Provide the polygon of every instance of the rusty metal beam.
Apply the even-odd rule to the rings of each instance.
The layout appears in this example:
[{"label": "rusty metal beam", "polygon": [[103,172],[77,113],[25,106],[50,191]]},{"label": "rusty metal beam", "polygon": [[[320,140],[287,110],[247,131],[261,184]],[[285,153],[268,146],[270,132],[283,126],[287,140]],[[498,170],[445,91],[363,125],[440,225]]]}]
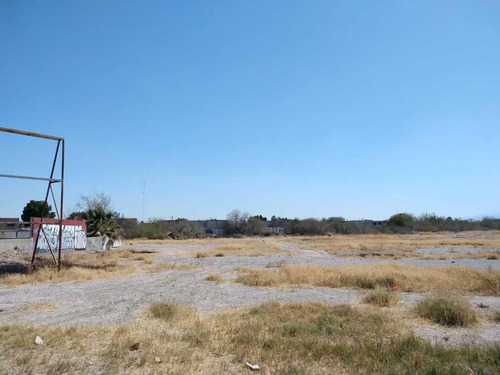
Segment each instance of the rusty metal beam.
[{"label": "rusty metal beam", "polygon": [[65,138],[48,135],[31,132],[14,129],[8,128],[0,127],[0,131],[15,134],[28,136],[47,139],[58,141],[62,140]]},{"label": "rusty metal beam", "polygon": [[40,177],[26,176],[18,175],[14,175],[0,174],[0,177],[4,178],[8,178],[27,179],[34,180],[47,181],[55,183],[61,182],[61,179],[57,179]]}]

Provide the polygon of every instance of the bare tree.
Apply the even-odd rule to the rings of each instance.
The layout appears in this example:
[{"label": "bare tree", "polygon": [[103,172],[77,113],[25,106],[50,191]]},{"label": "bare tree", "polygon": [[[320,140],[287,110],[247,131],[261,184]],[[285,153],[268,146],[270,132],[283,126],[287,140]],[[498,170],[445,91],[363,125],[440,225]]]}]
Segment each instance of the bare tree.
[{"label": "bare tree", "polygon": [[228,234],[239,234],[243,232],[246,223],[249,217],[248,212],[242,211],[238,209],[233,209],[227,216],[227,230],[226,230]]},{"label": "bare tree", "polygon": [[100,209],[108,213],[115,213],[111,202],[111,198],[107,195],[102,192],[100,193],[95,193],[92,195],[85,196],[87,195],[80,194],[79,201],[76,206],[78,210],[83,211]]}]

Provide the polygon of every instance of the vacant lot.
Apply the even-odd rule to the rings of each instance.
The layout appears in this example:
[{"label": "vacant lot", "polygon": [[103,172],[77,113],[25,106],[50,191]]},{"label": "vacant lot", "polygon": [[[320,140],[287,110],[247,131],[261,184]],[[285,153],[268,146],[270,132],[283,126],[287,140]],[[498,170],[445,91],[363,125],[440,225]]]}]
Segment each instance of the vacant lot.
[{"label": "vacant lot", "polygon": [[[278,237],[173,241],[130,241],[126,248],[101,254],[70,254],[65,257],[65,270],[58,273],[45,262],[31,275],[16,273],[3,275],[0,280],[0,373],[74,373],[105,374],[109,373],[236,374],[251,372],[244,363],[259,364],[261,373],[276,374],[385,373],[424,373],[491,374],[500,372],[500,321],[500,260],[495,256],[500,250],[500,235],[497,231],[399,236],[377,235],[315,237]],[[440,314],[462,316],[455,306],[467,309],[471,324],[452,326],[440,324]],[[434,303],[443,292],[452,302],[434,307]],[[422,314],[422,306],[432,306],[432,314]],[[40,336],[43,344],[35,345],[35,336]]]}]

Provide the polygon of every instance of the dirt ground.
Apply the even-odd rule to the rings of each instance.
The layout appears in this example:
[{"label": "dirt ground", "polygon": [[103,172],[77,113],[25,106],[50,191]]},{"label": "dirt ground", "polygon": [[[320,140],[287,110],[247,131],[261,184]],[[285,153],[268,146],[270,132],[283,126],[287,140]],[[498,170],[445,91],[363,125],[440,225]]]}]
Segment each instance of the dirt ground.
[{"label": "dirt ground", "polygon": [[[154,264],[169,263],[175,265],[191,265],[197,267],[190,269],[166,269],[152,274],[138,268],[136,273],[112,279],[83,282],[40,283],[0,289],[0,324],[11,323],[63,326],[84,325],[117,325],[131,321],[152,302],[177,302],[191,307],[203,315],[239,307],[254,305],[268,301],[314,301],[332,304],[360,304],[364,292],[352,289],[295,286],[275,287],[253,287],[235,283],[238,268],[270,269],[285,264],[336,266],[382,262],[431,266],[469,267],[484,270],[500,270],[500,260],[494,256],[481,257],[481,253],[495,254],[500,252],[500,246],[495,246],[500,238],[499,232],[471,232],[456,235],[448,233],[434,234],[437,242],[425,242],[425,246],[419,247],[418,235],[411,239],[411,250],[405,243],[405,236],[401,241],[405,257],[394,256],[394,243],[388,256],[383,246],[384,236],[374,247],[372,253],[381,254],[368,256],[373,237],[366,237],[367,244],[363,244],[363,236],[358,236],[351,248],[341,249],[334,245],[329,249],[327,244],[335,242],[335,237],[322,238],[321,247],[316,238],[282,237],[172,241],[152,241],[142,240],[123,242],[124,246],[136,252],[152,253],[151,259]],[[490,322],[473,328],[449,329],[423,323],[415,325],[414,330],[419,336],[451,345],[467,342],[482,343],[500,342],[500,324]],[[479,313],[485,315],[500,311],[500,297],[468,295],[467,298]],[[401,293],[399,308],[411,307],[423,297],[421,293]],[[205,280],[210,275],[220,275],[223,281],[219,283]],[[451,239],[452,245],[442,246]],[[351,252],[336,253],[343,250]]]}]

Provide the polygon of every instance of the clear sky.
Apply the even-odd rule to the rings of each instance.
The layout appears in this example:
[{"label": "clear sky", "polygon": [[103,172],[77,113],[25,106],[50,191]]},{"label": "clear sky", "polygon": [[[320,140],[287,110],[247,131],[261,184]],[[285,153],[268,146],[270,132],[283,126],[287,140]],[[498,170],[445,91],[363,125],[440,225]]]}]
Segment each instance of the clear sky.
[{"label": "clear sky", "polygon": [[[58,135],[66,138],[66,213],[76,204],[79,194],[105,193],[111,196],[116,210],[128,217],[142,218],[142,189],[146,181],[145,217],[223,218],[234,207],[264,216],[369,218],[383,219],[397,212],[428,212],[466,218],[500,214],[500,1],[253,1],[29,1],[0,1],[0,126]],[[48,175],[54,143],[0,133],[0,173]],[[0,215],[17,217],[28,200],[44,198],[44,183],[0,179]]]}]

